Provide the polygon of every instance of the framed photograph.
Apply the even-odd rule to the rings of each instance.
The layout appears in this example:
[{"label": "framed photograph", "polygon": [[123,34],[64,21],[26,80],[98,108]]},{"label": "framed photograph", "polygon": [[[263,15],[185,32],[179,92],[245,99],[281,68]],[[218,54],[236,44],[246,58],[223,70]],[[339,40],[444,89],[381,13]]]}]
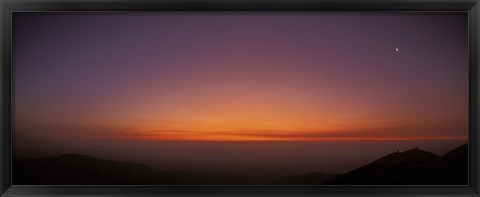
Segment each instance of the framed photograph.
[{"label": "framed photograph", "polygon": [[479,196],[479,136],[478,119],[479,16],[480,6],[477,0],[444,1],[440,0],[397,1],[391,0],[331,1],[327,0],[275,1],[224,0],[174,1],[95,0],[91,1],[5,1],[1,2],[2,87],[1,152],[0,196],[198,196],[367,196],[371,195],[394,196]]}]

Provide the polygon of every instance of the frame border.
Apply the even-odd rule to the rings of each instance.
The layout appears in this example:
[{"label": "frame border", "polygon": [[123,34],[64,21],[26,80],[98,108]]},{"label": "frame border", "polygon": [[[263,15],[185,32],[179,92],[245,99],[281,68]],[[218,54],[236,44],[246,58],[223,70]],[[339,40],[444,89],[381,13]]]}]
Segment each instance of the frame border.
[{"label": "frame border", "polygon": [[[0,146],[0,197],[41,195],[50,196],[56,195],[65,196],[148,196],[152,195],[165,196],[209,196],[213,195],[230,196],[309,196],[313,195],[332,196],[369,196],[374,195],[391,196],[480,196],[480,186],[479,177],[480,173],[479,158],[480,149],[479,144],[479,107],[480,101],[478,97],[480,81],[479,77],[480,53],[479,47],[480,35],[480,0],[346,0],[175,0],[50,0],[0,0],[0,8],[1,24],[0,39],[1,51],[0,55],[1,65],[1,91]],[[468,12],[469,36],[469,157],[469,186],[463,186],[341,186],[313,187],[291,186],[287,187],[275,186],[24,186],[12,185],[11,179],[11,47],[12,13],[18,11],[463,11]]]}]

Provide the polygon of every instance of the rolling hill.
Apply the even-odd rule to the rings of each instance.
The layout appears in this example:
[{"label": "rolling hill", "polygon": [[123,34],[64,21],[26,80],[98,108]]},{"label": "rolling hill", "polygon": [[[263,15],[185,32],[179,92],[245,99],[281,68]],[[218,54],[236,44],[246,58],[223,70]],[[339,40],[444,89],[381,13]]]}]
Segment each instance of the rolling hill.
[{"label": "rolling hill", "polygon": [[403,185],[466,185],[468,181],[468,145],[465,144],[441,156],[416,148],[403,152],[395,152],[382,157],[370,163],[342,175],[338,174],[327,174],[319,172],[284,177],[272,182],[250,178],[234,177],[216,174],[207,174],[187,172],[172,172],[159,170],[142,164],[114,161],[76,154],[70,154],[44,158],[13,161],[13,184],[18,185],[253,185],[257,184],[264,185],[270,184],[275,185]]},{"label": "rolling hill", "polygon": [[122,162],[103,159],[77,154],[70,154],[38,159],[31,159],[13,162],[13,184],[20,185],[201,185],[228,184],[243,184],[251,181],[243,179],[225,176],[208,174],[185,172],[171,172],[163,171],[140,164],[128,162]]},{"label": "rolling hill", "polygon": [[403,152],[395,152],[385,156],[371,163],[344,174],[326,183],[329,185],[466,185],[468,174],[468,146],[465,144],[439,157],[431,153],[421,150],[417,148]]}]

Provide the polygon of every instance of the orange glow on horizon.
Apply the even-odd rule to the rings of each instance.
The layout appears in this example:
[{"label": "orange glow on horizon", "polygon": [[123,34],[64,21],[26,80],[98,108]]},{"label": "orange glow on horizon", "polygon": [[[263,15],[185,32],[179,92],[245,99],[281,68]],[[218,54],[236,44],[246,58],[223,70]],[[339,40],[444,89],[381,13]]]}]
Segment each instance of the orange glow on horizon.
[{"label": "orange glow on horizon", "polygon": [[452,136],[430,137],[416,137],[382,138],[378,138],[372,137],[368,138],[354,137],[346,138],[348,137],[299,137],[295,138],[267,137],[239,137],[219,138],[215,138],[221,136],[208,136],[202,137],[198,136],[194,136],[182,138],[173,136],[130,136],[129,139],[138,140],[147,140],[170,141],[216,141],[220,142],[225,141],[225,142],[240,141],[419,141],[426,140],[424,141],[435,140],[465,140],[469,138],[462,136]]},{"label": "orange glow on horizon", "polygon": [[468,136],[408,136],[386,137],[378,137],[364,136],[360,133],[351,133],[344,135],[342,133],[298,132],[294,132],[274,133],[253,131],[249,132],[239,132],[235,131],[225,132],[209,132],[172,130],[174,131],[143,131],[129,132],[120,137],[120,138],[135,140],[174,141],[206,141],[219,142],[226,141],[224,142],[259,141],[404,141],[427,140],[464,140],[468,139]]},{"label": "orange glow on horizon", "polygon": [[42,13],[40,17],[30,13],[16,15],[14,43],[15,55],[12,67],[12,126],[15,140],[25,141],[26,146],[38,139],[46,144],[67,144],[66,139],[73,141],[72,147],[96,143],[122,143],[129,140],[136,142],[143,140],[170,141],[359,141],[468,140],[469,103],[468,28],[467,15],[454,13],[408,15],[388,14],[383,15],[359,13],[342,14],[332,13],[290,14],[228,13],[218,17],[211,14],[170,12],[163,14],[95,14],[91,15],[69,14],[58,18],[57,14]]}]

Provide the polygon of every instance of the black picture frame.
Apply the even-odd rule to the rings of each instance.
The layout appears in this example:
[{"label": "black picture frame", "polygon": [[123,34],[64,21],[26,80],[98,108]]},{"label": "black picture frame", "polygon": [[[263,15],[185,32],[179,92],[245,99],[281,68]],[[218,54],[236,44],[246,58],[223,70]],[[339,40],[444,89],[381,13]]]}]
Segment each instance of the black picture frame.
[{"label": "black picture frame", "polygon": [[[89,196],[178,196],[292,196],[369,196],[374,195],[391,196],[480,196],[479,167],[479,102],[478,96],[480,80],[478,76],[480,63],[479,54],[480,29],[479,22],[480,5],[479,0],[460,0],[456,1],[446,0],[0,0],[2,29],[1,34],[1,89],[2,94],[1,99],[0,168],[0,192],[1,196]],[[303,186],[291,186],[287,187],[275,186],[30,186],[12,185],[11,180],[11,90],[11,33],[12,25],[11,21],[13,12],[36,11],[179,11],[202,11],[200,10],[217,11],[350,11],[463,11],[468,12],[469,26],[469,173],[469,186],[325,186],[319,187]]]}]

